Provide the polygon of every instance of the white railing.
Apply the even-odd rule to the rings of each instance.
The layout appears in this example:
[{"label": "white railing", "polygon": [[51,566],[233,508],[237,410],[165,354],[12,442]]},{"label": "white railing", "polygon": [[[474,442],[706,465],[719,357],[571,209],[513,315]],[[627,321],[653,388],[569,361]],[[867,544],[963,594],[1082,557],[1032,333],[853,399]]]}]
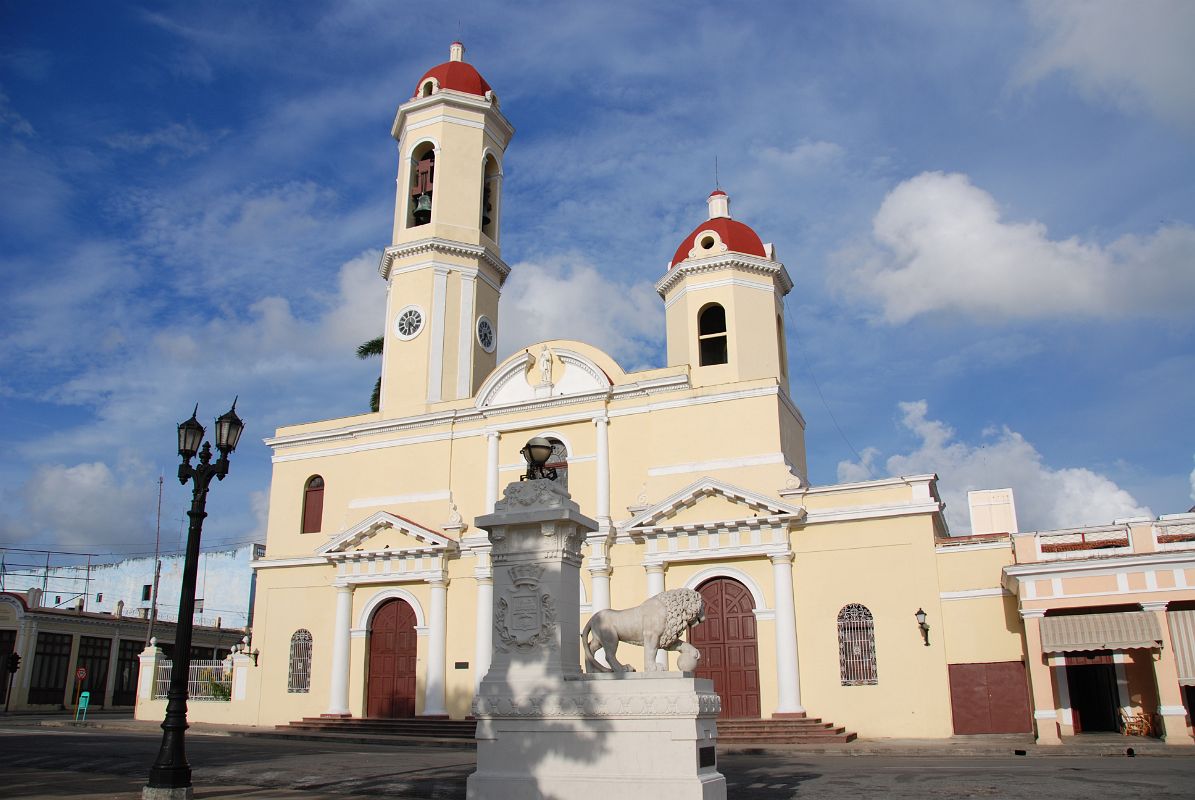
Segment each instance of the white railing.
[{"label": "white railing", "polygon": [[1119,526],[1112,528],[1089,529],[1035,535],[1040,560],[1058,560],[1088,558],[1102,556],[1124,554],[1132,551],[1131,533],[1127,527]]},{"label": "white railing", "polygon": [[[188,699],[196,701],[210,701],[225,702],[231,700],[232,678],[230,662],[211,660],[192,661],[190,665],[188,685]],[[172,660],[162,660],[158,665],[154,680],[153,697],[159,699],[167,697],[169,691],[172,672]]]},{"label": "white railing", "polygon": [[1166,524],[1158,523],[1153,526],[1153,532],[1155,539],[1155,549],[1162,551],[1195,549],[1195,523]]}]

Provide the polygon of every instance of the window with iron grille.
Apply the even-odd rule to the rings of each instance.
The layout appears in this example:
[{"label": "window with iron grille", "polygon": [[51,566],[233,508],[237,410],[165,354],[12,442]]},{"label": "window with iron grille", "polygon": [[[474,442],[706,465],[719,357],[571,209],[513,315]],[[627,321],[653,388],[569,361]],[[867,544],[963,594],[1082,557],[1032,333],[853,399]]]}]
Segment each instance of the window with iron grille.
[{"label": "window with iron grille", "polygon": [[864,605],[851,603],[840,609],[837,620],[840,661],[841,684],[845,686],[856,685],[878,685],[878,679],[875,644],[874,621],[872,613]]},{"label": "window with iron grille", "polygon": [[310,675],[313,641],[311,633],[307,630],[301,629],[293,634],[291,640],[289,669],[288,692],[293,693],[308,693],[310,688]]}]

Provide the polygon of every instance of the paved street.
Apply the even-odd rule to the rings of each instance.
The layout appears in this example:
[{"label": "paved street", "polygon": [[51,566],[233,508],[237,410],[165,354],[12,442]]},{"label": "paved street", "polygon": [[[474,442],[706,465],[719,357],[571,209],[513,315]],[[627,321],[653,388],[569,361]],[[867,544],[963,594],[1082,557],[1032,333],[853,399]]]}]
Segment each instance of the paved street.
[{"label": "paved street", "polygon": [[[928,798],[1050,798],[1054,800],[1109,800],[1113,798],[1190,798],[1195,795],[1195,757],[971,757],[821,756],[802,753],[779,755],[726,755],[719,760],[733,800],[812,798],[820,800],[866,797],[924,800]],[[418,748],[202,735],[188,736],[188,755],[195,771],[196,799],[275,798],[279,800],[360,797],[451,800],[464,797],[464,781],[473,768],[472,748]],[[0,729],[0,798],[136,798],[156,752],[159,736],[143,733],[25,727]]]}]

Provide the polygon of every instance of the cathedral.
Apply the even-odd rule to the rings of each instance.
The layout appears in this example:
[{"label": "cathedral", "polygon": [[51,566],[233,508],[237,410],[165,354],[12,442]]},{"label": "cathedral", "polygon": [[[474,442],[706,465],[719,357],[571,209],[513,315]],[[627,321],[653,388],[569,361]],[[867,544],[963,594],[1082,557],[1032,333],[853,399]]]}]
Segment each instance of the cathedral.
[{"label": "cathedral", "polygon": [[950,538],[933,473],[844,484],[809,485],[804,440],[805,421],[789,386],[784,299],[794,282],[775,248],[731,212],[731,197],[715,189],[656,284],[666,329],[666,366],[630,373],[592,344],[562,339],[543,341],[497,361],[500,295],[511,270],[502,255],[504,158],[515,132],[492,88],[453,42],[449,59],[415,80],[391,127],[399,155],[392,240],[380,259],[378,289],[388,295],[378,412],[282,427],[267,442],[273,452],[266,555],[258,560],[253,645],[263,654],[227,709],[192,706],[192,719],[272,726],[305,717],[466,717],[489,662],[494,634],[492,572],[488,534],[473,525],[528,468],[522,451],[534,436],[552,444],[548,467],[598,528],[585,540],[580,620],[603,608],[629,608],[666,589],[690,587],[704,596],[708,620],[690,633],[702,656],[696,674],[713,679],[725,719],[822,718],[865,736],[942,738],[958,733],[1029,733],[1058,701],[1045,660],[1028,658],[1021,589],[1005,574],[1014,562],[1015,509],[1008,489],[972,493],[973,535]]}]

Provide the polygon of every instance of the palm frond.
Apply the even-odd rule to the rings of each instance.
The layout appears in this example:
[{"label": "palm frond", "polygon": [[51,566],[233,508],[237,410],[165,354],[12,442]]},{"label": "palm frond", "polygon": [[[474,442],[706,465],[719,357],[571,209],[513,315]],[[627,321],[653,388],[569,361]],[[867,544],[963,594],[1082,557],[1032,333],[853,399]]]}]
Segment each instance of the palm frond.
[{"label": "palm frond", "polygon": [[357,348],[356,353],[358,358],[365,359],[374,356],[381,356],[383,351],[384,336],[379,337],[366,341]]}]

